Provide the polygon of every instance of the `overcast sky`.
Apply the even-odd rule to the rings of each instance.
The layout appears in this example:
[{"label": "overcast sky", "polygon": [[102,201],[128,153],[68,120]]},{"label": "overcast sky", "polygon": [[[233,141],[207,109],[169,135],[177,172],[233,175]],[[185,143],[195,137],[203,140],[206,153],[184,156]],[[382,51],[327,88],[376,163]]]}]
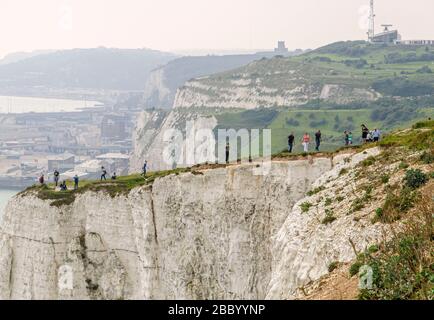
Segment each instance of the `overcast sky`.
[{"label": "overcast sky", "polygon": [[[366,19],[368,0],[0,0],[0,57],[10,52],[40,49],[57,49],[95,47],[99,46],[129,48],[140,48],[144,47],[169,51],[177,51],[189,49],[262,49],[273,48],[278,40],[285,40],[289,49],[302,48],[314,48],[334,41],[366,38],[364,23]],[[434,39],[434,0],[376,0],[377,27],[382,23],[391,23],[397,26],[405,39],[421,38]]]}]

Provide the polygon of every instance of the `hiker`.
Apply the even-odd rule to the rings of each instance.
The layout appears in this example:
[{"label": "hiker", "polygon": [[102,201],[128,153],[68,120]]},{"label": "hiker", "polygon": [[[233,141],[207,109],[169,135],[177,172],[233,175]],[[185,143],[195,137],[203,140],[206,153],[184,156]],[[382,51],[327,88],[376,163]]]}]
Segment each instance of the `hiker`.
[{"label": "hiker", "polygon": [[345,146],[348,146],[349,144],[349,133],[346,131],[344,131],[344,136]]},{"label": "hiker", "polygon": [[79,184],[79,179],[78,175],[75,175],[73,179],[74,181],[74,190],[78,190]]},{"label": "hiker", "polygon": [[103,179],[106,180],[107,171],[106,170],[103,165],[101,168],[102,172],[101,179],[100,178],[101,182]]},{"label": "hiker", "polygon": [[116,172],[114,172],[111,178],[112,180],[116,180],[117,178]]},{"label": "hiker", "polygon": [[367,136],[366,137],[366,142],[372,142],[373,141],[372,136],[372,132],[368,132]]},{"label": "hiker", "polygon": [[372,133],[372,137],[374,142],[378,142],[380,138],[381,133],[379,129],[378,131],[377,127]]},{"label": "hiker", "polygon": [[229,161],[230,147],[230,146],[229,142],[227,142],[225,150],[226,154],[226,162],[228,165]]},{"label": "hiker", "polygon": [[310,141],[310,137],[308,133],[306,132],[303,137],[302,139],[302,143],[304,150],[304,152],[308,152],[309,145]]},{"label": "hiker", "polygon": [[362,131],[362,141],[365,142],[367,141],[367,138],[369,133],[369,129],[363,124],[361,125]]},{"label": "hiker", "polygon": [[59,180],[59,176],[60,174],[58,170],[56,169],[54,172],[54,179],[55,185],[57,188]]},{"label": "hiker", "polygon": [[321,137],[322,135],[320,130],[318,130],[315,134],[315,139],[316,145],[315,150],[319,152],[319,149],[322,138]]},{"label": "hiker", "polygon": [[294,141],[295,137],[293,132],[291,132],[291,133],[288,137],[288,152],[291,153],[292,153]]},{"label": "hiker", "polygon": [[39,178],[39,182],[42,186],[43,185],[45,184],[45,180],[44,175],[43,173]]},{"label": "hiker", "polygon": [[63,181],[60,185],[60,190],[63,191],[67,191],[67,188],[66,181]]},{"label": "hiker", "polygon": [[350,131],[347,136],[348,144],[348,145],[352,145],[353,143],[353,135],[351,131]]},{"label": "hiker", "polygon": [[142,175],[145,176],[146,176],[147,172],[147,161],[145,160],[142,170]]}]

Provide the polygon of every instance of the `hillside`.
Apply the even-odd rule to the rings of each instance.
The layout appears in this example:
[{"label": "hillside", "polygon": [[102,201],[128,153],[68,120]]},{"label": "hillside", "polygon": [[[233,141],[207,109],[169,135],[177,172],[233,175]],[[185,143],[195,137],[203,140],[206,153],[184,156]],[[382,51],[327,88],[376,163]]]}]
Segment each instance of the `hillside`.
[{"label": "hillside", "polygon": [[[249,64],[253,61],[258,60],[264,57],[272,57],[274,53],[264,52],[255,54],[232,55],[216,56],[218,55],[196,56],[184,57],[176,59],[157,69],[152,72],[145,86],[144,100],[143,103],[146,108],[155,108],[172,109],[177,90],[181,87],[188,81],[192,79],[230,70]],[[299,54],[299,51],[288,54],[291,55]]]},{"label": "hillside", "polygon": [[269,59],[264,58],[237,69],[187,82],[177,95],[174,107],[209,107],[242,108],[249,109],[263,107],[299,106],[314,101],[330,103],[345,104],[361,101],[374,101],[383,96],[394,96],[409,97],[434,95],[434,47],[424,47],[374,45],[361,41],[335,43],[296,57],[277,57]]},{"label": "hillside", "polygon": [[[433,282],[432,263],[432,216],[434,122],[417,123],[413,128],[389,134],[382,142],[327,155],[293,157],[282,154],[273,159],[269,173],[263,172],[262,162],[218,166],[206,165],[149,174],[146,180],[136,175],[105,182],[85,181],[78,191],[57,192],[51,185],[43,187],[35,186],[15,197],[8,205],[0,229],[0,299],[296,299],[321,297],[353,299],[432,299]],[[357,273],[362,280],[366,278],[362,270],[372,270],[372,283],[360,292],[357,288]]]},{"label": "hillside", "polygon": [[70,89],[78,88],[85,89],[130,90],[142,90],[144,84],[147,80],[150,72],[157,67],[177,57],[171,54],[147,49],[119,49],[97,48],[95,49],[78,49],[58,51],[35,56],[17,62],[0,65],[0,85],[1,91],[13,92],[15,90],[20,91],[31,90],[35,88]]}]

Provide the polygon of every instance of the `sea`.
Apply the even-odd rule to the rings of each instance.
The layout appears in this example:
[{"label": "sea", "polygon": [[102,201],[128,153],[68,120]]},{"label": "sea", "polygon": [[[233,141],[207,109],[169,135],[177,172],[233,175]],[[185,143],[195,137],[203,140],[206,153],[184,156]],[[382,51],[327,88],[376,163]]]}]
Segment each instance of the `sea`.
[{"label": "sea", "polygon": [[43,98],[27,97],[5,96],[0,96],[0,114],[8,114],[37,113],[64,112],[78,112],[83,110],[83,109],[101,106],[101,103],[96,101],[78,100],[61,99]]}]

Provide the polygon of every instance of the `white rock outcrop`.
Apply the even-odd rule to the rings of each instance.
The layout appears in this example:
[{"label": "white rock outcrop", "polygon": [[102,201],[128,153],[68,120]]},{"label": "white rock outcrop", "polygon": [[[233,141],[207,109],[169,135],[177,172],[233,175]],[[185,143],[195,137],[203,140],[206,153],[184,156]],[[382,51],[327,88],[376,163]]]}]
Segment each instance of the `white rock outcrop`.
[{"label": "white rock outcrop", "polygon": [[273,299],[294,299],[298,287],[327,274],[327,265],[333,260],[350,261],[355,255],[347,238],[353,239],[359,250],[379,237],[378,226],[356,221],[341,215],[333,224],[324,225],[315,213],[304,214],[300,213],[300,203],[305,201],[307,191],[324,179],[333,179],[335,168],[350,167],[379,150],[371,150],[365,154],[351,155],[334,159],[322,158],[305,160],[272,162],[271,169],[268,175],[254,175],[263,165],[259,163],[237,165],[216,169],[170,176],[158,179],[152,185],[134,189],[127,195],[111,196],[103,192],[88,192],[77,197],[72,205],[58,207],[50,206],[50,201],[38,199],[31,191],[15,197],[7,206],[0,230],[0,299]]}]

